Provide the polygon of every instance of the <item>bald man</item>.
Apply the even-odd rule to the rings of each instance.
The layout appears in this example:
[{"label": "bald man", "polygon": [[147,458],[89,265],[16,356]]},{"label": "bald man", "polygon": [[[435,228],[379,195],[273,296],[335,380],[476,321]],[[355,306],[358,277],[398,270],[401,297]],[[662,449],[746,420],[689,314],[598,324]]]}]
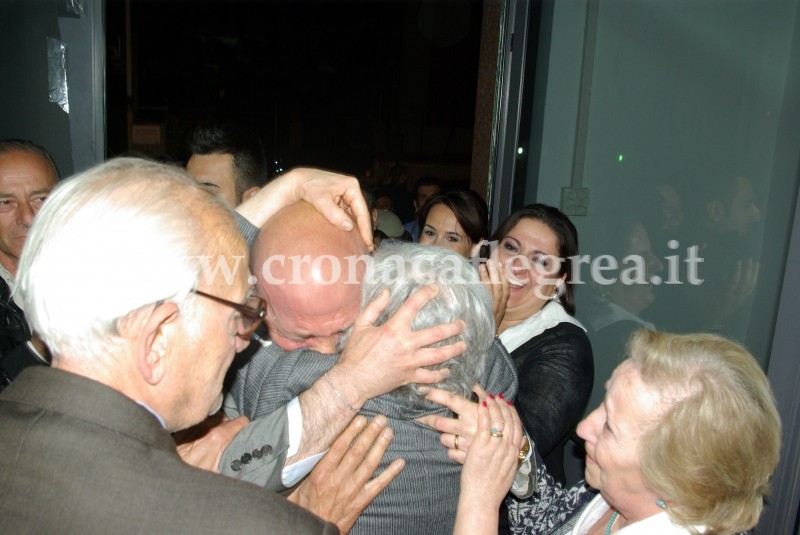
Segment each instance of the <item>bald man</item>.
[{"label": "bald man", "polygon": [[[254,271],[259,294],[269,301],[265,321],[275,335],[274,342],[262,340],[237,358],[240,362],[249,359],[265,371],[293,350],[317,349],[336,356],[338,360],[323,377],[318,377],[296,396],[276,410],[254,414],[255,422],[239,416],[241,412],[231,396],[226,399],[225,412],[228,420],[199,439],[182,444],[179,450],[187,463],[280,491],[293,486],[305,476],[366,401],[410,382],[426,384],[440,382],[448,371],[425,369],[464,353],[466,345],[461,341],[439,347],[428,347],[460,334],[465,327],[461,320],[414,332],[410,326],[417,311],[436,295],[436,287],[424,287],[410,297],[390,320],[377,327],[373,325],[388,301],[388,294],[376,300],[359,315],[362,268],[352,256],[365,254],[369,230],[362,213],[349,227],[360,232],[342,232],[348,226],[343,222],[336,228],[307,203],[298,203],[279,211],[264,224],[253,252],[259,264]],[[345,264],[354,263],[355,275],[343,277],[331,284],[329,269],[334,258]],[[240,219],[240,229],[252,245],[259,230]],[[354,330],[340,357],[334,353],[341,337],[353,325]],[[257,401],[262,393],[254,392],[252,398]],[[326,257],[328,262],[313,262]]]},{"label": "bald man", "polygon": [[[378,339],[371,330],[390,297],[387,291],[359,313],[367,250],[354,233],[345,233],[327,223],[307,204],[297,203],[280,211],[264,225],[253,247],[251,269],[257,279],[257,291],[268,303],[266,318],[271,342],[254,345],[241,356],[246,362],[238,372],[225,405],[228,418],[243,414],[254,421],[237,434],[222,455],[218,466],[219,472],[280,491],[298,482],[341,429],[370,400],[409,383],[438,383],[446,378],[445,371],[421,368],[440,363],[466,350],[464,342],[438,348],[428,347],[462,332],[462,321],[416,331],[410,328],[419,309],[436,295],[437,289],[427,286],[414,293],[382,327],[395,336]],[[286,405],[290,421],[297,412],[302,422],[302,446],[296,449],[287,446],[283,465],[276,460],[275,438],[271,438],[272,456],[254,459],[252,455],[281,422],[274,420]],[[484,379],[495,369],[498,382],[483,384],[512,395],[516,392],[516,376],[500,343],[493,345]],[[350,327],[354,328],[340,357],[336,352],[342,337]]]},{"label": "bald man", "polygon": [[266,223],[252,249],[251,265],[255,270],[258,290],[268,303],[266,320],[271,341],[287,351],[303,348],[312,349],[324,354],[334,354],[341,337],[354,322],[359,310],[361,295],[361,283],[369,252],[357,233],[343,232],[330,225],[307,203],[298,203],[282,210]]}]

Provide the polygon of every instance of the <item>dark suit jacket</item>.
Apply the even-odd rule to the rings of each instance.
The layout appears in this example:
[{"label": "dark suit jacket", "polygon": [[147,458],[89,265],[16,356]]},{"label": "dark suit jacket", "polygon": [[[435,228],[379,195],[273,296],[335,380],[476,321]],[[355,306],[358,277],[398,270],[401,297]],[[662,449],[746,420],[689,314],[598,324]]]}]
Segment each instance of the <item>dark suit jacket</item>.
[{"label": "dark suit jacket", "polygon": [[147,410],[113,389],[78,375],[44,367],[26,370],[0,397],[0,532],[5,533],[256,533],[314,533],[339,534],[334,525],[325,523],[310,513],[263,489],[191,467],[180,460],[171,436]]}]

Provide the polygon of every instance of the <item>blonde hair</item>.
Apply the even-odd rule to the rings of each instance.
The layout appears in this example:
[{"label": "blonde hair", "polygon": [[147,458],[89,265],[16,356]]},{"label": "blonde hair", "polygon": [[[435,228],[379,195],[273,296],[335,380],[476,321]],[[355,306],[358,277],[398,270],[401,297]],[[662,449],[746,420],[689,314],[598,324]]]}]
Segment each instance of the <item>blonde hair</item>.
[{"label": "blonde hair", "polygon": [[768,380],[757,362],[745,348],[722,337],[706,334],[679,335],[641,330],[633,334],[628,345],[629,360],[639,372],[643,381],[661,393],[664,410],[663,418],[643,437],[640,453],[643,478],[648,486],[668,504],[667,510],[673,521],[684,526],[703,525],[713,533],[726,534],[748,530],[757,524],[763,505],[763,497],[769,493],[769,480],[778,463],[781,438],[781,426]]}]

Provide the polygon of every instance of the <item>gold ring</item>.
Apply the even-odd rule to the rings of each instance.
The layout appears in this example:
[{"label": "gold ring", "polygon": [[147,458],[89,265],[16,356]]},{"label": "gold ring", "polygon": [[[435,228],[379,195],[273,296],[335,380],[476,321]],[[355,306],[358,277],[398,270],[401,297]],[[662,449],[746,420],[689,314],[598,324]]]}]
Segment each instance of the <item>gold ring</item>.
[{"label": "gold ring", "polygon": [[493,427],[490,430],[491,435],[494,437],[502,438],[503,437],[503,433],[500,431]]},{"label": "gold ring", "polygon": [[454,435],[454,448],[455,450],[459,450],[458,443],[459,439],[459,435],[455,434],[457,435]]}]

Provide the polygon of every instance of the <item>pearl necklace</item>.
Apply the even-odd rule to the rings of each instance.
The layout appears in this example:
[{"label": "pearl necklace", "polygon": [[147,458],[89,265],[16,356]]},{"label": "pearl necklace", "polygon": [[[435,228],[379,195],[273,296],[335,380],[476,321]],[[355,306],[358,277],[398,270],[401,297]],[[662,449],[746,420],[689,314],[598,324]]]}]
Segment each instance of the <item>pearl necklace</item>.
[{"label": "pearl necklace", "polygon": [[609,535],[611,532],[619,516],[619,511],[614,511],[607,526],[607,528],[605,532],[605,535]]}]

